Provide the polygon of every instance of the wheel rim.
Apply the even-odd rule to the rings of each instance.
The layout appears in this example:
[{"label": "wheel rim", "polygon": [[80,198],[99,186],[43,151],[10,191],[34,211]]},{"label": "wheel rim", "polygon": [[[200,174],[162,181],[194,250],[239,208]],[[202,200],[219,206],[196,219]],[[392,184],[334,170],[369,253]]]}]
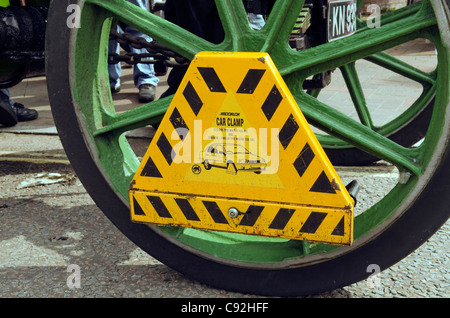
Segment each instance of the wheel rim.
[{"label": "wheel rim", "polygon": [[[79,120],[87,133],[86,140],[92,149],[93,157],[109,180],[113,189],[126,199],[129,184],[139,164],[139,160],[126,140],[124,133],[136,128],[159,122],[170,102],[170,97],[131,110],[121,114],[116,115],[109,90],[106,56],[110,25],[114,16],[138,28],[185,57],[192,58],[197,52],[207,50],[230,51],[268,51],[309,122],[334,136],[331,142],[340,140],[394,164],[402,174],[410,176],[406,183],[399,183],[379,202],[355,218],[355,248],[371,239],[388,226],[397,215],[405,210],[423,186],[431,162],[439,155],[436,147],[446,136],[442,129],[445,123],[445,112],[448,100],[448,52],[441,42],[433,10],[428,1],[386,16],[381,22],[384,27],[389,25],[389,33],[382,29],[363,29],[351,37],[299,52],[291,51],[285,42],[278,40],[287,37],[302,5],[302,1],[278,1],[264,28],[259,33],[249,29],[247,19],[240,0],[216,1],[226,34],[224,42],[216,45],[198,38],[186,31],[163,21],[121,0],[102,1],[92,0],[84,4],[81,17],[82,28],[73,31],[74,46],[71,64],[73,98],[79,108]],[[436,101],[430,125],[423,143],[419,147],[412,149],[405,148],[376,133],[368,127],[350,119],[304,92],[298,84],[308,77],[331,68],[346,66],[350,73],[352,61],[369,56],[381,56],[380,51],[419,37],[425,37],[433,41],[438,52],[438,69],[431,74],[420,74],[421,78],[435,88]],[[211,258],[218,262],[252,268],[280,268],[310,264],[321,260],[318,254],[328,252],[324,259],[346,253],[348,249],[296,241],[164,227],[155,230],[179,246],[207,258]],[[404,71],[416,72],[413,68],[408,68]],[[100,43],[93,47],[86,43]],[[236,13],[233,17],[228,12]]]}]

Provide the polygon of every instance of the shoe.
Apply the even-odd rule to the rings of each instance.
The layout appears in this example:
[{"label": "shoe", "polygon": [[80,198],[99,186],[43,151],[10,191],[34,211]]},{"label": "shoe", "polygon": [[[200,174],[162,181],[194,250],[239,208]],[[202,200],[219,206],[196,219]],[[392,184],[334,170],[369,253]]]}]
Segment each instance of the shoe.
[{"label": "shoe", "polygon": [[111,87],[111,92],[112,94],[117,93],[119,93],[121,89],[119,85],[117,88]]},{"label": "shoe", "polygon": [[26,108],[23,104],[17,103],[12,104],[12,108],[16,115],[19,122],[33,120],[38,118],[38,112],[35,110]]},{"label": "shoe", "polygon": [[9,98],[8,98],[1,93],[0,96],[0,122],[3,126],[8,127],[14,126],[18,123],[17,117],[14,111],[10,105]]},{"label": "shoe", "polygon": [[155,86],[154,86],[150,84],[143,84],[139,86],[139,101],[142,102],[150,102],[154,100],[155,98]]}]

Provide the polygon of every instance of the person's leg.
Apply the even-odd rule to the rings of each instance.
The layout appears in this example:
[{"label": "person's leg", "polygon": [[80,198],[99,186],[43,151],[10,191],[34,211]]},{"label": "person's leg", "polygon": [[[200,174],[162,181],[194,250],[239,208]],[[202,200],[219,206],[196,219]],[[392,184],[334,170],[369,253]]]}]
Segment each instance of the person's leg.
[{"label": "person's leg", "polygon": [[8,127],[16,125],[18,121],[15,113],[12,108],[10,103],[9,92],[7,89],[1,89],[0,92],[0,122],[3,126]]},{"label": "person's leg", "polygon": [[[28,121],[33,120],[38,118],[38,113],[36,110],[27,108],[22,104],[15,102],[10,98],[10,94],[9,89],[1,89],[0,94],[0,109],[1,107],[0,116],[3,119],[0,119],[0,123],[6,126],[12,126],[19,122]],[[13,114],[13,116],[10,115]]]},{"label": "person's leg", "polygon": [[248,18],[250,25],[252,29],[259,30],[265,25],[265,21],[263,15],[261,14],[248,13]]},{"label": "person's leg", "polygon": [[[120,89],[120,84],[121,68],[120,63],[115,63],[117,64],[108,64],[109,78],[110,85],[111,91],[112,92],[114,93],[119,91]],[[109,53],[114,54],[119,54],[120,52],[120,47],[118,42],[114,40],[110,40],[108,46]],[[116,31],[121,32],[119,27],[118,26]]]},{"label": "person's leg", "polygon": [[[155,88],[159,82],[159,78],[155,75],[154,66],[153,64],[138,63],[134,65],[134,69],[133,76],[135,86],[139,89],[139,100],[142,102],[148,102],[154,100],[155,96]],[[153,41],[150,36],[146,35],[132,27],[127,26],[124,31],[134,37],[141,37],[145,39],[149,42]],[[148,0],[128,0],[129,2],[134,4],[145,10],[148,10]],[[134,48],[131,46],[129,46],[129,51],[135,53],[140,54],[149,53],[145,48],[139,49]]]},{"label": "person's leg", "polygon": [[[156,86],[159,82],[158,76],[156,77],[153,64],[138,63],[134,65],[134,70],[133,74],[134,82],[135,86],[138,87],[143,84],[150,84]],[[129,34],[134,37],[140,37],[145,38],[149,43],[153,39],[132,27],[127,26],[124,31],[124,32]],[[129,50],[134,53],[139,54],[144,54],[149,52],[145,48],[139,49],[134,48],[131,46],[129,46]]]},{"label": "person's leg", "polygon": [[[206,0],[166,0],[165,9],[165,19],[178,25],[198,36],[207,40],[213,43],[219,43],[223,41],[224,37],[224,31],[214,1]],[[174,67],[171,71],[168,77],[168,84],[169,88],[161,95],[161,98],[174,94],[182,80],[187,69],[187,66],[183,66],[179,67]]]}]

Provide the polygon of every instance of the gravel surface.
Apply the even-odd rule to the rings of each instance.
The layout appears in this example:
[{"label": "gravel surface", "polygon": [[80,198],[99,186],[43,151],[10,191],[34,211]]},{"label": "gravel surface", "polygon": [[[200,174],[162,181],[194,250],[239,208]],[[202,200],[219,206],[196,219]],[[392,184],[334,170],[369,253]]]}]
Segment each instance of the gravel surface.
[{"label": "gravel surface", "polygon": [[[192,297],[211,297],[216,298],[255,297],[212,288],[188,279],[145,254],[116,229],[95,205],[71,169],[70,165],[62,163],[58,164],[23,162],[16,162],[0,157],[0,297],[141,297],[165,297],[169,298]],[[339,289],[311,297],[323,298],[380,297],[384,298],[399,297],[428,297],[445,298],[450,296],[450,266],[449,262],[450,222],[447,222],[429,241],[409,256],[370,281],[364,281]],[[16,188],[24,181],[34,177],[43,172],[58,173],[66,178],[55,184]],[[396,180],[395,170],[385,169],[378,174],[379,184],[389,190],[389,179]],[[365,185],[362,190],[364,195],[376,201],[378,197]],[[50,146],[46,151],[58,159],[63,154],[60,148],[52,150]],[[356,171],[364,184],[362,172]],[[81,280],[72,279],[77,272]],[[374,204],[363,200],[361,204]],[[34,154],[33,158],[42,158]]]}]

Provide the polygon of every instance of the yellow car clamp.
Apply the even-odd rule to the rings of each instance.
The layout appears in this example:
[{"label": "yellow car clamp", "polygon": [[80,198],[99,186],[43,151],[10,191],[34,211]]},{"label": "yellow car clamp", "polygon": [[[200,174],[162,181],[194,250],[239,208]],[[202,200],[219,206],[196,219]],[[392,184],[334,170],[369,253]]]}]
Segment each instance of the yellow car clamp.
[{"label": "yellow car clamp", "polygon": [[132,221],[169,226],[178,226],[199,229],[302,240],[349,246],[353,240],[353,213],[355,202],[343,184],[307,122],[269,55],[265,53],[231,52],[201,52],[193,59],[131,183],[129,193]]}]

